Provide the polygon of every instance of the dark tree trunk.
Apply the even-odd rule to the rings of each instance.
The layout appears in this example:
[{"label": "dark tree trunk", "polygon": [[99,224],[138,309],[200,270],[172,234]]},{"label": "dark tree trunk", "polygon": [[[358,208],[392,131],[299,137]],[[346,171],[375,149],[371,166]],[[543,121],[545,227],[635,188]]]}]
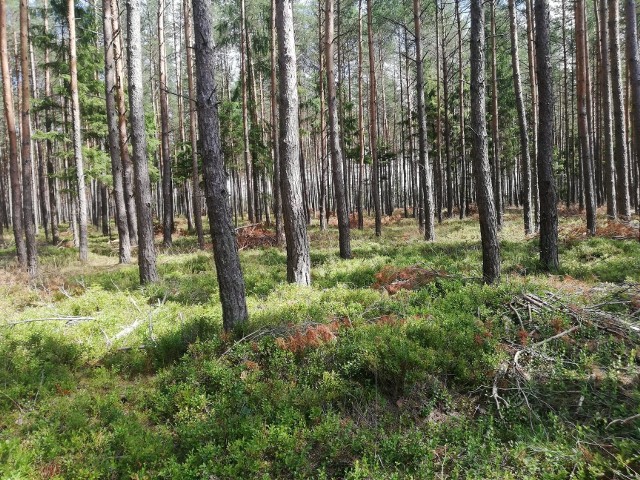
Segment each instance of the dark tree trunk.
[{"label": "dark tree trunk", "polygon": [[556,270],[558,266],[558,227],[556,186],[553,171],[553,110],[554,104],[549,42],[550,26],[549,0],[535,0],[536,42],[536,74],[538,85],[539,111],[539,120],[537,150],[538,182],[540,199],[540,261],[547,270]]},{"label": "dark tree trunk", "polygon": [[103,16],[105,63],[105,88],[109,149],[114,192],[116,225],[118,230],[119,242],[119,263],[127,264],[131,262],[130,241],[123,185],[123,170],[121,158],[116,101],[115,95],[116,71],[112,24],[112,0],[103,0]]},{"label": "dark tree trunk", "polygon": [[293,22],[292,0],[276,0],[276,24],[278,35],[279,73],[279,92],[280,128],[279,135],[280,145],[283,205],[283,211],[287,249],[287,281],[309,286],[311,282],[310,270],[311,264],[301,177],[300,158],[298,99],[295,44]]},{"label": "dark tree trunk", "polygon": [[163,214],[163,245],[170,248],[172,244],[173,210],[172,165],[170,150],[169,113],[167,91],[166,68],[166,54],[164,32],[164,16],[165,4],[164,0],[160,0],[158,7],[158,54],[159,88],[160,120],[161,126],[162,180]]},{"label": "dark tree trunk", "polygon": [[503,193],[502,180],[501,153],[499,131],[498,102],[497,55],[496,45],[497,41],[496,36],[496,0],[492,0],[491,5],[491,38],[492,60],[491,64],[492,84],[492,155],[494,171],[493,182],[498,229],[501,228],[503,221]]},{"label": "dark tree trunk", "polygon": [[140,278],[141,283],[156,282],[159,278],[157,270],[151,207],[152,202],[150,181],[148,168],[146,135],[143,100],[142,57],[140,10],[140,0],[126,0],[127,8],[128,62],[129,103],[132,151],[136,188],[136,200],[138,235],[138,259]]},{"label": "dark tree trunk", "polygon": [[203,162],[210,230],[214,245],[214,256],[223,314],[223,327],[228,331],[242,326],[248,320],[248,314],[245,297],[245,286],[239,258],[227,187],[227,180],[221,148],[221,143],[215,79],[215,59],[213,37],[213,21],[208,2],[201,0],[192,0],[195,44],[195,55],[197,79],[198,113]]},{"label": "dark tree trunk", "polygon": [[[638,165],[640,162],[640,56],[638,50],[638,42],[636,12],[636,0],[625,0],[626,32],[626,53],[630,85],[630,93],[633,116],[632,123],[632,134],[634,150],[636,155],[636,195],[639,181],[638,176]],[[640,205],[636,205],[636,211],[640,210]]]},{"label": "dark tree trunk", "polygon": [[278,141],[277,88],[276,73],[277,65],[276,61],[277,51],[276,10],[276,0],[271,0],[271,7],[271,67],[271,134],[272,148],[273,170],[274,168],[273,179],[274,213],[275,218],[276,238],[276,244],[281,247],[285,242],[285,237],[282,208],[281,177],[281,167],[279,145]]},{"label": "dark tree trunk", "polygon": [[325,52],[327,83],[328,111],[329,115],[329,135],[333,174],[334,194],[336,205],[339,235],[340,258],[347,259],[351,258],[350,234],[350,223],[347,205],[343,172],[343,162],[340,142],[338,108],[337,104],[333,52],[334,32],[334,0],[326,0],[325,11]]}]

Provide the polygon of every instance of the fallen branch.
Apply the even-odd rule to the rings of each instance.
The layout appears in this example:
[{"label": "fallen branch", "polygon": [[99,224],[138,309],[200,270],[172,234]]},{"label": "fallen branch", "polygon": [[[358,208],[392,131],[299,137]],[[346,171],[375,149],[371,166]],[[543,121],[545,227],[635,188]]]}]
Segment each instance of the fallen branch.
[{"label": "fallen branch", "polygon": [[607,429],[616,424],[621,424],[623,425],[637,419],[640,419],[640,413],[639,413],[623,419],[616,419],[610,422],[606,427]]},{"label": "fallen branch", "polygon": [[54,317],[49,317],[29,319],[16,322],[7,323],[2,326],[8,327],[12,327],[18,325],[32,323],[36,322],[55,321],[64,321],[66,325],[72,325],[79,322],[84,321],[91,321],[95,320],[95,317],[71,316],[58,316]]}]

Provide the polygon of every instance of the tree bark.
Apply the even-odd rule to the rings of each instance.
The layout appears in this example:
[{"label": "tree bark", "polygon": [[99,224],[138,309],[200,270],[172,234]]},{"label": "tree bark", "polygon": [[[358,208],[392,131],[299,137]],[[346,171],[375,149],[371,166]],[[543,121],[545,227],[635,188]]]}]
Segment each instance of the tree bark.
[{"label": "tree bark", "polygon": [[75,17],[75,0],[68,0],[69,52],[71,102],[71,109],[73,128],[73,141],[74,157],[77,175],[78,207],[79,245],[79,260],[85,263],[88,259],[87,202],[84,172],[84,166],[82,150],[82,138],[79,96],[78,89],[77,66],[76,40]]},{"label": "tree bark", "polygon": [[116,70],[114,50],[114,40],[112,26],[112,0],[103,0],[103,15],[105,66],[105,88],[109,149],[113,182],[114,197],[116,210],[115,214],[119,240],[119,262],[126,265],[131,262],[130,241],[123,185],[123,171],[120,148],[116,100],[115,96],[116,84]]},{"label": "tree bark", "polygon": [[126,0],[127,10],[128,61],[129,104],[133,163],[136,185],[136,201],[138,236],[138,260],[141,284],[156,282],[159,278],[157,270],[151,207],[151,188],[148,168],[147,149],[143,99],[142,60],[141,26],[140,15],[140,0]]},{"label": "tree bark", "polygon": [[223,326],[226,331],[242,327],[248,319],[248,314],[245,297],[245,286],[239,258],[227,187],[227,180],[222,153],[215,78],[215,58],[213,38],[213,20],[208,3],[204,0],[192,0],[195,44],[195,57],[197,77],[198,112],[200,135],[202,142],[202,153],[210,229],[214,245],[214,256],[223,314]]},{"label": "tree bark", "polygon": [[492,59],[491,63],[492,87],[492,153],[494,172],[493,182],[497,219],[498,230],[501,228],[503,221],[503,198],[501,156],[499,132],[497,71],[496,28],[496,0],[492,0],[491,5],[491,41]]},{"label": "tree bark", "polygon": [[[639,182],[637,165],[640,163],[640,57],[638,49],[638,40],[636,8],[635,0],[625,0],[626,32],[626,53],[628,70],[629,74],[631,101],[633,118],[632,123],[632,131],[633,145],[636,156],[636,189]],[[636,204],[636,210],[640,210],[640,206]]]},{"label": "tree bark", "polygon": [[424,97],[424,76],[422,50],[420,8],[420,0],[413,0],[413,12],[415,36],[416,60],[416,93],[417,99],[419,159],[423,189],[424,217],[425,221],[424,234],[426,240],[431,241],[435,240],[434,212],[433,195],[433,181],[430,163],[428,158],[426,126],[426,113]]},{"label": "tree bark", "polygon": [[458,56],[459,78],[459,102],[460,142],[461,171],[460,176],[460,203],[459,218],[464,219],[468,212],[467,179],[467,167],[466,150],[465,127],[464,87],[464,69],[462,55],[462,31],[460,9],[460,0],[456,0],[455,5],[458,41]]},{"label": "tree bark", "polygon": [[539,120],[537,149],[538,183],[540,199],[540,259],[543,267],[549,270],[556,270],[558,266],[558,236],[557,195],[553,169],[553,111],[554,105],[549,40],[549,0],[535,0],[536,42],[536,75],[538,83],[539,113]]},{"label": "tree bark", "polygon": [[3,100],[5,120],[7,126],[9,149],[9,167],[12,202],[12,223],[18,263],[23,268],[27,268],[27,261],[26,244],[24,238],[24,230],[22,188],[18,155],[17,138],[11,76],[9,68],[9,55],[7,43],[6,10],[6,2],[0,1],[0,49],[3,92]]},{"label": "tree bark", "polygon": [[482,0],[471,0],[470,5],[471,27],[470,35],[471,49],[471,127],[473,134],[473,165],[476,181],[476,194],[479,214],[483,257],[483,278],[485,282],[490,284],[498,281],[500,276],[500,251],[498,235],[497,221],[491,177],[491,170],[488,157],[485,93],[485,61],[484,12]]},{"label": "tree bark", "polygon": [[162,168],[163,223],[163,243],[164,247],[172,247],[173,210],[173,197],[171,156],[170,151],[169,112],[167,90],[166,67],[166,54],[164,30],[164,20],[165,0],[160,0],[158,7],[158,24],[157,28],[158,40],[159,101],[160,107],[161,140]]},{"label": "tree bark", "polygon": [[271,132],[272,150],[273,170],[274,168],[273,179],[274,213],[275,218],[276,238],[276,244],[281,247],[285,242],[285,234],[283,220],[282,195],[281,188],[281,167],[279,145],[278,141],[277,86],[276,74],[277,66],[277,42],[276,19],[276,0],[272,0],[271,3],[271,63]]},{"label": "tree bark", "polygon": [[364,189],[364,175],[365,171],[364,166],[365,151],[364,132],[364,109],[363,86],[363,62],[362,21],[362,0],[359,0],[358,7],[358,140],[359,148],[358,171],[357,209],[358,221],[358,229],[363,231],[364,225],[363,203]]},{"label": "tree bark", "polygon": [[329,137],[332,163],[334,190],[334,194],[336,205],[339,234],[339,246],[341,259],[351,259],[350,231],[350,223],[347,205],[343,172],[343,162],[340,141],[339,125],[335,78],[333,51],[334,33],[334,0],[326,0],[325,11],[325,52],[329,122]]},{"label": "tree bark", "polygon": [[373,40],[373,27],[372,0],[367,0],[367,24],[369,67],[369,117],[370,145],[372,161],[371,187],[374,207],[375,221],[375,236],[381,236],[381,202],[379,184],[378,134],[377,117],[377,94],[375,64],[375,56]]},{"label": "tree bark", "polygon": [[311,264],[301,179],[298,101],[295,41],[294,37],[293,22],[292,0],[276,0],[276,24],[278,36],[279,70],[280,77],[279,90],[280,129],[279,134],[280,145],[283,206],[283,211],[287,249],[287,281],[303,285],[310,285],[311,281],[310,270]]},{"label": "tree bark", "polygon": [[253,185],[253,168],[250,150],[249,125],[248,112],[248,90],[247,86],[248,78],[246,60],[247,55],[246,52],[248,47],[246,41],[246,23],[245,0],[241,0],[241,47],[240,70],[242,93],[243,146],[244,146],[243,154],[245,166],[245,171],[247,194],[248,216],[251,223],[255,222],[256,214],[254,210]]},{"label": "tree bark", "polygon": [[[21,87],[22,91],[21,100],[21,149],[24,227],[26,242],[27,264],[27,271],[32,279],[36,276],[38,267],[35,216],[35,204],[33,192],[32,156],[31,147],[31,96],[29,58],[29,11],[28,0],[20,0],[20,58],[22,78]],[[73,57],[71,63],[73,73]]]}]

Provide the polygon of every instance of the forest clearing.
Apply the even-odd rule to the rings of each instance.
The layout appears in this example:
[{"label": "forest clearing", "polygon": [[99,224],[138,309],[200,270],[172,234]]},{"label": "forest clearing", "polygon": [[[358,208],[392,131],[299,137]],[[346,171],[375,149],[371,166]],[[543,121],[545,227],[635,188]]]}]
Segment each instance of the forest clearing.
[{"label": "forest clearing", "polygon": [[222,330],[218,288],[210,254],[197,250],[197,237],[183,234],[158,255],[159,282],[140,287],[136,266],[117,265],[117,246],[106,237],[91,234],[89,262],[81,265],[71,247],[41,246],[41,274],[32,288],[12,263],[12,253],[4,249],[0,301],[3,318],[0,328],[0,472],[1,478],[497,478],[636,478],[640,470],[638,420],[640,405],[640,243],[635,239],[637,229],[599,219],[600,237],[586,238],[583,218],[560,215],[560,270],[552,276],[539,270],[536,237],[522,235],[519,212],[508,210],[502,234],[503,276],[499,286],[483,286],[477,218],[445,221],[436,227],[439,242],[426,244],[411,218],[385,218],[383,237],[354,229],[352,260],[338,258],[336,227],[321,232],[316,224],[310,230],[312,253],[312,287],[285,283],[285,252],[269,245],[240,248],[251,320],[236,340]]}]

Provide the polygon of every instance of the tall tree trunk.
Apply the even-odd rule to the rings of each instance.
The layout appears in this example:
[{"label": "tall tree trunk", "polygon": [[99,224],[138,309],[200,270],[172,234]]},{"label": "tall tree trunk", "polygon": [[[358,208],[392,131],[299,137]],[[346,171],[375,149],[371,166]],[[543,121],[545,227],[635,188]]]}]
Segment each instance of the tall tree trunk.
[{"label": "tall tree trunk", "polygon": [[[530,85],[531,109],[531,125],[532,131],[531,142],[532,158],[537,158],[539,117],[538,96],[536,60],[535,44],[534,39],[534,23],[533,0],[525,0],[526,5],[527,27],[527,45]],[[533,212],[533,220],[534,230],[537,231],[540,219],[540,195],[538,187],[538,180],[537,161],[532,161],[532,190]]]},{"label": "tall tree trunk", "polygon": [[319,133],[320,155],[320,164],[321,168],[320,175],[320,196],[319,203],[320,229],[324,231],[328,227],[329,207],[328,193],[329,185],[328,175],[329,169],[329,163],[327,153],[325,119],[324,64],[324,52],[322,46],[322,1],[318,0],[318,46],[319,68],[318,82],[319,84],[319,100],[320,110],[319,115],[320,129]]},{"label": "tall tree trunk", "polygon": [[485,61],[484,12],[482,0],[471,0],[470,5],[471,27],[470,35],[471,49],[471,92],[471,127],[473,134],[473,165],[476,181],[476,194],[479,213],[483,256],[483,278],[486,283],[493,283],[499,280],[500,274],[500,252],[495,205],[491,177],[491,170],[488,157],[485,94]]},{"label": "tall tree trunk", "polygon": [[509,0],[509,9],[511,44],[511,54],[513,75],[519,126],[520,140],[522,187],[521,186],[524,223],[525,234],[530,234],[532,230],[531,205],[531,157],[528,133],[527,121],[522,91],[518,45],[518,39],[515,4],[515,0]]},{"label": "tall tree trunk", "polygon": [[416,60],[416,89],[418,116],[418,134],[419,156],[421,175],[421,182],[423,186],[423,195],[425,226],[424,231],[425,239],[430,241],[435,240],[434,211],[433,198],[433,182],[431,168],[428,157],[426,131],[426,114],[424,98],[424,76],[422,50],[420,8],[420,0],[413,0],[413,12],[415,36]]},{"label": "tall tree trunk", "polygon": [[[636,155],[636,194],[639,181],[637,167],[640,162],[640,56],[638,50],[638,41],[636,13],[636,5],[635,0],[625,0],[626,32],[626,54],[630,85],[631,109],[633,114],[632,127],[632,134],[634,150]],[[636,212],[640,209],[640,205],[636,205]]]},{"label": "tall tree trunk", "polygon": [[605,176],[605,188],[607,200],[607,216],[612,219],[617,219],[617,204],[614,151],[612,108],[611,81],[611,67],[609,51],[608,5],[606,0],[599,0],[600,23],[599,27],[600,31],[599,33],[601,57],[601,89],[600,96],[602,100],[602,111],[604,135],[603,152]]},{"label": "tall tree trunk", "polygon": [[554,104],[549,42],[550,26],[549,0],[535,0],[536,42],[536,75],[538,83],[539,113],[539,120],[537,149],[538,181],[540,200],[540,261],[547,270],[556,270],[558,266],[558,233],[557,200],[556,186],[553,171],[553,110]]},{"label": "tall tree trunk", "polygon": [[184,0],[184,20],[187,72],[189,99],[189,139],[191,147],[191,156],[192,174],[191,178],[193,191],[192,195],[193,213],[199,248],[204,250],[204,235],[202,221],[202,206],[201,202],[202,194],[200,186],[198,159],[197,124],[197,109],[193,62],[193,51],[191,11],[190,6],[190,0]]},{"label": "tall tree trunk", "polygon": [[9,53],[7,43],[6,12],[6,2],[0,1],[0,48],[3,94],[3,100],[5,120],[7,126],[9,149],[9,164],[12,204],[12,223],[18,263],[23,268],[27,268],[27,259],[26,246],[24,238],[24,229],[22,189],[18,153],[17,138],[11,76],[9,68]]},{"label": "tall tree trunk", "polygon": [[31,100],[29,57],[29,11],[28,0],[20,0],[20,58],[22,78],[21,86],[22,90],[21,101],[21,148],[24,227],[26,240],[27,270],[32,279],[37,273],[37,253],[34,197],[31,143],[31,120],[30,116]]},{"label": "tall tree trunk", "polygon": [[244,159],[247,194],[248,216],[251,223],[255,221],[256,217],[254,209],[253,186],[253,168],[250,150],[249,125],[248,112],[248,89],[247,85],[248,81],[246,54],[248,47],[246,43],[246,23],[245,0],[241,0],[241,56],[240,60],[241,66],[240,72],[242,91],[242,111],[243,133],[243,153]]},{"label": "tall tree trunk", "polygon": [[74,157],[77,175],[78,207],[79,247],[79,255],[80,261],[84,262],[88,260],[87,201],[84,173],[84,164],[82,150],[82,139],[79,96],[78,88],[77,67],[76,38],[75,15],[75,0],[68,0],[69,52],[71,103],[71,109],[73,129],[73,141]]},{"label": "tall tree trunk", "polygon": [[138,263],[141,283],[156,282],[159,278],[157,270],[151,207],[151,188],[148,168],[146,134],[143,99],[142,58],[141,25],[140,14],[140,0],[126,0],[127,9],[128,63],[129,103],[133,163],[136,186],[136,201],[138,236]]},{"label": "tall tree trunk", "polygon": [[371,187],[374,207],[375,221],[375,232],[376,236],[381,236],[381,203],[379,183],[378,135],[377,116],[377,94],[375,64],[375,54],[373,40],[373,25],[372,0],[367,0],[367,24],[369,67],[369,117],[370,145],[372,161],[372,172]]},{"label": "tall tree trunk", "polygon": [[358,229],[363,230],[364,226],[363,212],[364,178],[365,171],[364,166],[365,151],[364,132],[364,110],[363,87],[363,67],[362,14],[362,0],[359,0],[358,5],[358,143],[359,147],[358,172],[357,210],[358,218]]},{"label": "tall tree trunk", "polygon": [[587,37],[586,26],[586,13],[584,0],[577,0],[575,6],[576,63],[578,118],[578,132],[580,143],[587,221],[587,230],[591,235],[595,235],[596,227],[596,210],[593,173],[592,168],[592,155],[590,126],[587,118],[588,112],[587,92],[588,86],[588,51],[586,41]]},{"label": "tall tree trunk", "polygon": [[492,60],[491,64],[492,86],[492,155],[494,171],[494,182],[493,182],[498,229],[501,228],[503,221],[503,198],[501,156],[499,132],[498,101],[497,69],[496,30],[496,0],[491,1],[491,39]]},{"label": "tall tree trunk", "polygon": [[624,108],[624,98],[622,88],[622,81],[619,39],[619,0],[608,0],[609,46],[610,51],[611,75],[614,129],[614,147],[616,174],[617,212],[625,220],[630,220],[630,202],[626,130]]},{"label": "tall tree trunk", "polygon": [[163,223],[163,245],[170,248],[172,244],[173,210],[173,199],[172,176],[169,130],[169,114],[167,90],[166,67],[166,54],[164,30],[164,20],[165,0],[160,0],[158,7],[158,60],[159,82],[159,93],[161,136],[162,168]]},{"label": "tall tree trunk", "polygon": [[281,247],[285,242],[285,236],[283,220],[283,214],[281,184],[281,167],[279,145],[278,141],[277,88],[276,72],[277,68],[276,58],[277,54],[276,8],[276,0],[271,0],[271,7],[271,67],[271,131],[272,151],[273,167],[274,171],[273,176],[274,211],[276,232],[276,244]]},{"label": "tall tree trunk", "polygon": [[310,269],[311,265],[301,178],[300,155],[298,99],[295,44],[293,24],[292,0],[276,0],[276,24],[278,35],[279,73],[280,144],[283,205],[287,251],[287,281],[303,285],[311,285]]},{"label": "tall tree trunk", "polygon": [[327,83],[327,90],[329,121],[329,135],[332,163],[334,190],[339,232],[339,246],[341,259],[351,259],[350,230],[350,223],[345,192],[346,186],[344,182],[342,153],[340,142],[338,111],[336,92],[333,51],[334,33],[334,0],[326,0],[325,11],[325,52]]},{"label": "tall tree trunk", "polygon": [[214,246],[214,256],[223,314],[223,327],[228,331],[243,326],[249,318],[245,298],[245,286],[238,253],[227,189],[227,181],[222,154],[215,77],[215,59],[213,35],[213,20],[208,2],[201,0],[192,0],[195,44],[195,56],[197,77],[198,113],[200,136],[202,140],[202,152],[210,228]]},{"label": "tall tree trunk", "polygon": [[123,170],[121,158],[116,101],[115,96],[116,72],[112,24],[112,0],[103,0],[103,16],[105,63],[105,90],[109,148],[116,211],[116,223],[119,239],[119,263],[127,264],[131,262],[130,242],[123,185]]},{"label": "tall tree trunk", "polygon": [[459,87],[459,111],[460,133],[460,156],[461,163],[460,186],[460,207],[459,216],[461,220],[466,216],[468,211],[467,178],[466,140],[465,137],[465,119],[464,96],[464,70],[462,54],[462,31],[460,9],[460,0],[456,0],[455,6],[457,26],[458,46]]}]

